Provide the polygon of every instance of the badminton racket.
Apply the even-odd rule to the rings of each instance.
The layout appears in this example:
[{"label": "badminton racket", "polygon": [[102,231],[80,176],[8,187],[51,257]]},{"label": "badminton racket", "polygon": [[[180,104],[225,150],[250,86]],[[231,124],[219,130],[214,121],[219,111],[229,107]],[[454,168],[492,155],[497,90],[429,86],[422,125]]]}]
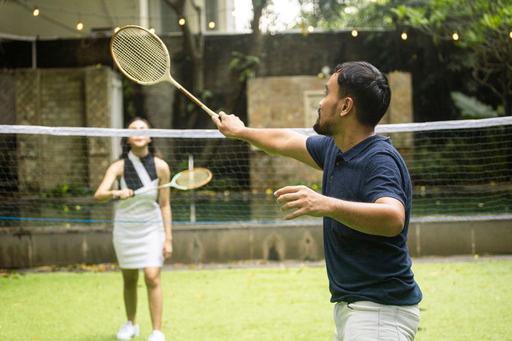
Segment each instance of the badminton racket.
[{"label": "badminton racket", "polygon": [[128,25],[119,29],[112,37],[110,43],[110,49],[114,62],[124,75],[130,79],[142,85],[152,85],[164,81],[170,82],[173,85],[208,114],[212,117],[217,117],[218,115],[172,78],[170,71],[170,55],[167,48],[161,39],[156,35],[150,31],[142,27],[134,25]]},{"label": "badminton racket", "polygon": [[191,170],[185,170],[175,174],[169,183],[153,187],[141,188],[133,192],[135,196],[141,194],[148,192],[152,190],[165,188],[172,187],[181,190],[189,190],[196,189],[205,185],[209,183],[212,178],[212,174],[210,170],[206,168],[194,168]]}]

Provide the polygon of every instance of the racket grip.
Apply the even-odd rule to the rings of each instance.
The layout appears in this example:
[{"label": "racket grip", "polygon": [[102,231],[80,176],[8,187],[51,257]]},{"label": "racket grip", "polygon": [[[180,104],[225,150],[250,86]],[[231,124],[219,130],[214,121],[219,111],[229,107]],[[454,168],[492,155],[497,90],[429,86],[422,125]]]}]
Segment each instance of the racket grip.
[{"label": "racket grip", "polygon": [[198,99],[191,93],[186,89],[178,83],[175,81],[173,81],[173,84],[190,99],[202,109],[211,117],[216,117],[219,115],[216,113],[208,107]]},{"label": "racket grip", "polygon": [[202,103],[201,107],[209,116],[213,118],[214,117],[218,117],[218,114],[216,113],[205,105],[203,104]]}]

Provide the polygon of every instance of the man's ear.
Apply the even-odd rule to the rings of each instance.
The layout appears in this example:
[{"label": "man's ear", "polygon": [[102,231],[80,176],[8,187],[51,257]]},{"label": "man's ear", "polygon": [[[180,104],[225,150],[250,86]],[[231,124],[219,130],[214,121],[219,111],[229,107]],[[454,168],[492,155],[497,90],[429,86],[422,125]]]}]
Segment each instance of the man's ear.
[{"label": "man's ear", "polygon": [[340,116],[344,116],[351,112],[352,108],[353,110],[354,103],[352,98],[347,96],[339,100],[337,104],[337,112],[338,112]]}]

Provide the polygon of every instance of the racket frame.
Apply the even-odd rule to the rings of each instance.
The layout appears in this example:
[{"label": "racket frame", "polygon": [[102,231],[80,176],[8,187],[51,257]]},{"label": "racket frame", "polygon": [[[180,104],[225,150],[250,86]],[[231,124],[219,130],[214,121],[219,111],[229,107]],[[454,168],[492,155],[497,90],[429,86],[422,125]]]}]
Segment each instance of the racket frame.
[{"label": "racket frame", "polygon": [[195,171],[207,172],[208,176],[205,180],[193,186],[189,187],[184,186],[177,184],[177,180],[187,172],[191,172],[189,170],[185,170],[178,173],[174,175],[170,182],[165,184],[153,187],[143,188],[137,189],[139,190],[134,191],[134,196],[149,192],[149,191],[157,189],[161,189],[171,187],[175,188],[179,190],[191,190],[196,189],[205,185],[209,183],[213,176],[210,170],[206,168],[199,167],[192,170]]},{"label": "racket frame", "polygon": [[[137,25],[126,25],[113,34],[110,43],[110,51],[114,61],[119,70],[128,78],[137,83],[143,85],[153,85],[163,81],[167,81],[174,85],[177,89],[183,93],[191,100],[202,109],[211,117],[218,117],[218,114],[213,111],[175,80],[171,75],[170,54],[164,42],[157,35],[145,28]],[[126,29],[138,29],[143,31],[157,40],[160,44],[166,56],[166,72],[160,79],[147,82],[136,79],[130,75],[123,68],[119,63],[116,58],[115,48],[113,43],[116,36]]]}]

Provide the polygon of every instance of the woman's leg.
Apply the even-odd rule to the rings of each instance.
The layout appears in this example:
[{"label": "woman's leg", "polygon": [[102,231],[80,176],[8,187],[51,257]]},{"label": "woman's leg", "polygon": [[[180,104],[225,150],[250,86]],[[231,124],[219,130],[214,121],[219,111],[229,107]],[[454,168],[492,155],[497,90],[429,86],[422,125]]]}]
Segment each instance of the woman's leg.
[{"label": "woman's leg", "polygon": [[124,296],[124,301],[127,318],[127,320],[135,324],[136,313],[137,309],[137,291],[138,273],[138,269],[122,269],[123,280],[124,288],[123,292]]},{"label": "woman's leg", "polygon": [[149,306],[153,330],[159,330],[161,329],[163,298],[161,286],[160,282],[160,269],[161,268],[157,267],[144,268],[145,281],[147,289],[148,295]]}]

